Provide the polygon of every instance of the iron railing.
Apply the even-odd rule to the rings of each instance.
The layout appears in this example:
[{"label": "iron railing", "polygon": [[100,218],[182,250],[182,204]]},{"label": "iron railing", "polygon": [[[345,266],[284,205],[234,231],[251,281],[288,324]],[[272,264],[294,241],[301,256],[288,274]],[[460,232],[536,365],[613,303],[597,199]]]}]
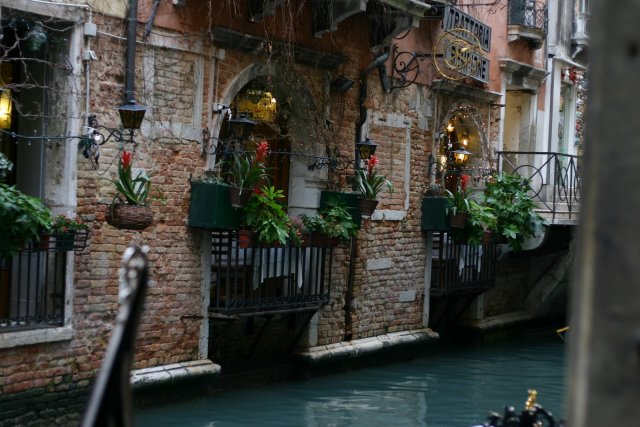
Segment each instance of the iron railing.
[{"label": "iron railing", "polygon": [[538,205],[538,212],[550,215],[552,223],[558,220],[576,220],[579,212],[582,188],[581,156],[549,152],[526,152],[504,151],[498,153],[498,171],[519,175],[528,180],[530,188],[530,194]]},{"label": "iron railing", "polygon": [[85,249],[87,243],[88,231],[77,231],[72,234],[54,234],[43,236],[39,242],[30,244],[11,258],[0,258],[0,330],[33,329],[41,327],[60,326],[64,323],[64,311],[66,268],[67,252]]},{"label": "iron railing", "polygon": [[268,247],[254,242],[246,248],[240,246],[236,231],[213,231],[212,237],[211,294],[210,311],[214,313],[231,314],[308,309],[317,308],[329,301],[332,272],[333,246],[329,243],[318,240],[306,243],[301,246],[288,246]]},{"label": "iron railing", "polygon": [[433,232],[432,268],[430,293],[432,297],[447,296],[459,294],[482,293],[492,288],[495,284],[496,268],[496,245],[494,239],[489,239],[478,245],[472,245],[457,242],[451,232]]},{"label": "iron railing", "polygon": [[533,28],[547,32],[547,9],[545,4],[531,0],[509,0],[508,7],[508,25],[517,25],[530,28]]}]

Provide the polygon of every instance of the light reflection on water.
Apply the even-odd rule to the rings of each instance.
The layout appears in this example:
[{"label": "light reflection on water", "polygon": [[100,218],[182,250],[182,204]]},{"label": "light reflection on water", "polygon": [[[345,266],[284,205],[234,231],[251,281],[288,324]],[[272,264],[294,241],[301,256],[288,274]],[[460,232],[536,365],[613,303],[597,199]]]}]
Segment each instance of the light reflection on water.
[{"label": "light reflection on water", "polygon": [[538,392],[538,402],[557,416],[564,414],[565,388],[564,343],[557,337],[537,337],[474,348],[439,350],[427,357],[409,362],[369,368],[303,381],[271,385],[261,388],[226,392],[171,406],[150,409],[139,413],[136,418],[136,426],[232,427],[257,426],[289,426],[322,427],[365,426],[370,427],[385,426],[466,427],[483,422],[490,411],[502,412],[506,403],[522,410],[528,389],[535,388]]}]

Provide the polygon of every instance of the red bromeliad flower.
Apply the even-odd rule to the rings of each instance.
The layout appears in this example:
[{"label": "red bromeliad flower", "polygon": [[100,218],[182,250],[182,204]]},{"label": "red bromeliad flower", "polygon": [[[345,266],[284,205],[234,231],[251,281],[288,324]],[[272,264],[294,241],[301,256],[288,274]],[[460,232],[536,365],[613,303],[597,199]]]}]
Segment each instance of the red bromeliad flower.
[{"label": "red bromeliad flower", "polygon": [[372,155],[367,162],[368,174],[371,175],[373,171],[373,170],[379,163],[379,159],[374,155]]},{"label": "red bromeliad flower", "polygon": [[255,157],[256,162],[263,162],[266,155],[269,149],[269,145],[267,141],[261,141],[261,142],[257,144],[256,155],[256,159]]},{"label": "red bromeliad flower", "polygon": [[122,153],[121,162],[124,169],[129,168],[131,164],[132,156],[133,153],[125,150],[123,150]]}]

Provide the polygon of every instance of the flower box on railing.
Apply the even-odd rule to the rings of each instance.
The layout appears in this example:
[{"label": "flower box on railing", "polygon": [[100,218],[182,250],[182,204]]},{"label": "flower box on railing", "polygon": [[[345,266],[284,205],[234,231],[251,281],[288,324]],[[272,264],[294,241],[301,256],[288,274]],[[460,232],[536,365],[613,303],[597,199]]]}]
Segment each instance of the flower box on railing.
[{"label": "flower box on railing", "polygon": [[191,196],[188,220],[188,226],[207,229],[226,229],[231,230],[239,228],[239,223],[240,213],[239,209],[231,206],[229,195],[229,186],[219,183],[215,183],[196,181],[191,181]]},{"label": "flower box on railing", "polygon": [[421,229],[425,231],[446,231],[450,229],[449,218],[447,214],[447,197],[426,197],[422,199],[421,211],[422,209]]},{"label": "flower box on railing", "polygon": [[319,209],[321,210],[335,205],[344,206],[349,213],[351,214],[353,223],[356,224],[357,229],[360,229],[362,224],[362,214],[360,208],[360,197],[355,193],[349,193],[323,190],[321,192]]}]

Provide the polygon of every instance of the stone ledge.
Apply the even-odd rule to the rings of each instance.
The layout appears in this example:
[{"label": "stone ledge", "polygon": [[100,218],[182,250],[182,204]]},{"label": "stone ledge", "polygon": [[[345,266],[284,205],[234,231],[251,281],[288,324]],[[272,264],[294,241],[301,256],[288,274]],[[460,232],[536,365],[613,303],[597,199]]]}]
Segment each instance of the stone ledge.
[{"label": "stone ledge", "polygon": [[437,333],[428,328],[420,329],[386,334],[374,337],[366,338],[326,345],[311,347],[295,354],[296,357],[310,364],[318,364],[340,360],[359,357],[375,353],[380,351],[407,345],[415,345],[439,339],[439,336]]},{"label": "stone ledge", "polygon": [[21,346],[52,342],[67,341],[72,339],[74,335],[73,329],[69,327],[60,327],[58,328],[48,328],[29,330],[17,332],[8,332],[0,334],[0,348],[11,348]]},{"label": "stone ledge", "polygon": [[463,323],[464,326],[486,332],[494,330],[501,329],[521,323],[526,323],[532,320],[531,315],[525,311],[516,312],[499,315],[477,320],[468,320]]},{"label": "stone ledge", "polygon": [[133,388],[137,388],[149,386],[154,386],[185,379],[195,379],[209,376],[214,377],[220,374],[222,367],[207,359],[202,360],[192,361],[173,364],[135,370],[131,372],[130,382]]}]

